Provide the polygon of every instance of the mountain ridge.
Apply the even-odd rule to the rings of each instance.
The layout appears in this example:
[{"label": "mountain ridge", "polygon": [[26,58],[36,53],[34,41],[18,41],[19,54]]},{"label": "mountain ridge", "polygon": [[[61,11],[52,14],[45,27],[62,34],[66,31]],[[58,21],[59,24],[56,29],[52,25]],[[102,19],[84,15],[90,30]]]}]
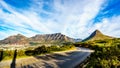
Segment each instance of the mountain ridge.
[{"label": "mountain ridge", "polygon": [[69,42],[73,42],[73,38],[71,38],[63,34],[59,33],[55,33],[53,34],[41,34],[43,35],[39,34],[38,34],[30,38],[31,41],[46,42],[49,41],[49,42],[60,41],[60,42],[64,41]]},{"label": "mountain ridge", "polygon": [[99,30],[95,30],[95,31],[91,33],[91,35],[87,37],[87,38],[83,40],[79,39],[75,39],[67,36],[61,33],[46,34],[38,34],[34,36],[30,37],[27,37],[23,35],[19,34],[10,36],[2,40],[0,40],[0,44],[29,44],[30,42],[41,43],[49,43],[60,42],[58,43],[65,42],[75,42],[88,41],[99,40],[110,39],[115,38],[110,36],[105,35],[100,31]]}]

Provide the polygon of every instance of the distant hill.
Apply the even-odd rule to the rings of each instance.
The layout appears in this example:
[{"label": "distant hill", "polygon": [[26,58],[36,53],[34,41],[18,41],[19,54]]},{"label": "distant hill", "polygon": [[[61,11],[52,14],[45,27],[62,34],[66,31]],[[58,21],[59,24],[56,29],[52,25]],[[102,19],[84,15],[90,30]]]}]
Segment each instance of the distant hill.
[{"label": "distant hill", "polygon": [[90,36],[83,40],[84,41],[90,41],[99,40],[112,39],[113,37],[105,35],[98,30],[95,30]]},{"label": "distant hill", "polygon": [[16,34],[18,35],[8,36],[10,37],[6,38],[5,39],[0,41],[0,44],[17,44],[15,45],[19,44],[20,45],[25,44],[23,45],[28,44],[29,41],[28,38],[20,34]]},{"label": "distant hill", "polygon": [[74,39],[74,42],[81,42],[83,40],[81,39],[77,38],[79,39]]},{"label": "distant hill", "polygon": [[37,42],[49,42],[47,43],[54,42],[74,42],[74,39],[60,33],[56,33],[54,34],[46,34],[40,35],[36,35],[30,38],[30,41]]},{"label": "distant hill", "polygon": [[40,35],[36,35],[32,37],[28,38],[20,34],[15,35],[11,36],[9,36],[9,37],[2,40],[0,40],[0,44],[13,44],[20,45],[24,44],[22,45],[28,44],[32,42],[33,43],[47,43],[60,42],[58,43],[63,42],[74,42],[74,39],[60,33],[56,33],[52,34],[46,34]]}]

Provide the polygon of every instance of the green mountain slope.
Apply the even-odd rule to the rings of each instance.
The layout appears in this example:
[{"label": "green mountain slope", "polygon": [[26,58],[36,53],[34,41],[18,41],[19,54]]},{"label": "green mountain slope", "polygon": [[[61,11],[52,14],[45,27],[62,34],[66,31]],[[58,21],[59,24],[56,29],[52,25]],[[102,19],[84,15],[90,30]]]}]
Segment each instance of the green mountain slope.
[{"label": "green mountain slope", "polygon": [[98,30],[95,30],[90,36],[83,40],[84,41],[89,41],[100,40],[111,39],[115,38],[110,36],[105,35]]}]

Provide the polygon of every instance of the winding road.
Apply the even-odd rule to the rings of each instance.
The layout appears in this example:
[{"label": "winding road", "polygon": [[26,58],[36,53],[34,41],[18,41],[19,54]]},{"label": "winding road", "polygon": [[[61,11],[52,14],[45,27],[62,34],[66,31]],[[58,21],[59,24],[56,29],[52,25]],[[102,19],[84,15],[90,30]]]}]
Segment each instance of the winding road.
[{"label": "winding road", "polygon": [[[52,54],[48,54],[41,56],[36,56],[25,58],[18,59],[17,58],[16,63],[15,67],[18,68],[73,68],[79,64],[83,61],[89,56],[90,56],[91,53],[95,51],[85,48],[77,48],[77,50],[65,52],[57,52]],[[11,63],[11,61],[2,61],[4,62],[0,62],[0,68],[2,67],[3,68],[9,68]]]}]

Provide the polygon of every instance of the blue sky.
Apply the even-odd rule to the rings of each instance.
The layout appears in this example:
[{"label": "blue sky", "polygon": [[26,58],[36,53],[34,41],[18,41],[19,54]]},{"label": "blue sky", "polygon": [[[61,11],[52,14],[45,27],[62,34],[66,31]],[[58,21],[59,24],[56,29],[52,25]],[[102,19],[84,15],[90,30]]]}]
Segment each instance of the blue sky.
[{"label": "blue sky", "polygon": [[120,37],[120,0],[79,0],[0,0],[0,39],[3,39],[11,35],[14,35],[19,33],[24,35],[28,37],[35,36],[33,35],[40,34],[59,33],[59,32],[73,38],[81,38],[83,39],[90,35],[94,30],[98,29],[105,34],[108,35],[116,37]]}]

